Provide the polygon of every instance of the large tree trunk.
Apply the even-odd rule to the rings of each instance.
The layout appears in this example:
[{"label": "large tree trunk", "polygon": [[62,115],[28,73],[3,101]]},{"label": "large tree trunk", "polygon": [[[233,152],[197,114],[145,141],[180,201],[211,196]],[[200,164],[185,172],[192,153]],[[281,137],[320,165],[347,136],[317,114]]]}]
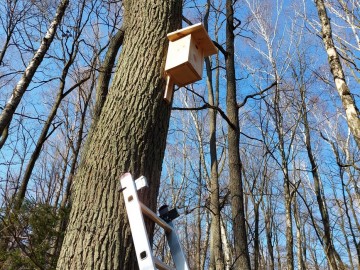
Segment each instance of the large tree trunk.
[{"label": "large tree trunk", "polygon": [[357,144],[358,148],[360,148],[360,114],[354,99],[346,82],[345,77],[339,57],[333,41],[330,20],[328,17],[324,2],[323,0],[315,0],[316,5],[320,22],[322,27],[322,36],[325,48],[328,56],[328,60],[330,67],[331,72],[333,76],[336,87],[346,113],[346,117],[348,125],[352,133]]},{"label": "large tree trunk", "polygon": [[[156,206],[162,162],[164,154],[170,114],[170,106],[163,101],[163,92],[165,84],[163,72],[167,41],[166,34],[180,27],[182,2],[175,0],[157,0],[151,1],[143,0],[131,1],[124,1],[124,21],[125,33],[122,51],[119,61],[120,65],[116,72],[112,86],[108,94],[97,124],[92,133],[91,140],[86,146],[78,172],[74,180],[74,194],[69,222],[58,263],[58,269],[136,269],[137,265],[132,240],[122,197],[119,191],[121,174],[128,171],[136,177],[143,175],[148,178],[149,188],[139,193],[140,199],[153,210]],[[148,226],[150,231],[154,226]]]},{"label": "large tree trunk", "polygon": [[245,219],[244,198],[242,178],[242,164],[239,151],[240,136],[240,132],[237,101],[236,96],[236,84],[234,54],[234,42],[235,38],[234,33],[234,18],[233,1],[227,0],[226,3],[226,14],[227,18],[226,31],[226,52],[227,50],[226,63],[227,89],[226,104],[228,117],[232,125],[228,127],[229,169],[229,186],[231,193],[231,199],[232,217],[234,236],[234,245],[235,249],[234,260],[234,269],[241,269],[243,270],[250,269],[250,261],[248,249],[246,226]]}]

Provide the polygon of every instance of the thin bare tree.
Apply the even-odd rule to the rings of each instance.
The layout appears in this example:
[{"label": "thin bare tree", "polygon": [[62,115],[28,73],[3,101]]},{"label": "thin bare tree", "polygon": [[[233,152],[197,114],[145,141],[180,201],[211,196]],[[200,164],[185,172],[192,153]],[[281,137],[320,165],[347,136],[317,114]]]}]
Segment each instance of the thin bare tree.
[{"label": "thin bare tree", "polygon": [[42,39],[39,47],[23,74],[22,77],[13,90],[12,94],[0,115],[0,136],[5,137],[10,124],[12,118],[20,102],[23,95],[30,84],[35,73],[41,63],[53,40],[57,29],[65,13],[66,9],[69,4],[69,0],[62,0],[59,4],[57,9],[56,14],[51,23],[45,35]]},{"label": "thin bare tree", "polygon": [[325,6],[324,0],[314,0],[318,12],[318,16],[321,24],[321,33],[328,59],[330,70],[333,76],[333,79],[344,109],[345,110],[347,122],[357,144],[358,148],[360,148],[360,114],[358,108],[349,88],[346,80],[345,74],[343,70],[339,55],[335,46],[333,39],[332,29],[330,20],[328,16],[326,7]]}]

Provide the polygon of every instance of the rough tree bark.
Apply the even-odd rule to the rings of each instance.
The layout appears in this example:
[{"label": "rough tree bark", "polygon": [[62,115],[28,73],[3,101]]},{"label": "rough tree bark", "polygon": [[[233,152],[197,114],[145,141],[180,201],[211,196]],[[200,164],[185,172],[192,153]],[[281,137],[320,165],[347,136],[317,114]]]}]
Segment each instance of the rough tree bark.
[{"label": "rough tree bark", "polygon": [[77,138],[75,144],[72,148],[73,148],[73,153],[71,159],[70,165],[70,169],[65,190],[63,194],[62,200],[58,209],[58,213],[60,217],[57,230],[59,233],[56,238],[54,242],[54,246],[53,253],[56,258],[58,258],[60,252],[63,239],[63,235],[65,232],[67,226],[68,216],[66,213],[68,208],[70,204],[71,192],[72,180],[74,176],[77,167],[78,161],[78,157],[80,154],[80,149],[83,143],[84,136],[83,136],[85,125],[86,118],[86,114],[90,104],[91,96],[94,86],[94,80],[90,86],[90,90],[84,98],[84,106],[80,118],[79,131],[78,129]]},{"label": "rough tree bark", "polygon": [[317,8],[319,19],[321,23],[322,31],[322,37],[324,44],[328,57],[329,66],[334,79],[335,85],[341,100],[346,113],[346,117],[348,125],[353,135],[358,148],[360,148],[360,114],[353,97],[347,84],[339,56],[335,47],[332,35],[332,31],[329,17],[328,17],[324,2],[323,0],[314,0]]},{"label": "rough tree bark", "polygon": [[[99,74],[97,82],[96,93],[96,99],[92,123],[92,126],[95,126],[99,117],[107,96],[113,67],[114,67],[116,56],[122,44],[124,35],[124,29],[119,29],[117,33],[111,38],[104,60],[99,70]],[[71,189],[76,168],[77,168],[78,157],[80,153],[80,148],[82,144],[86,112],[90,100],[85,101],[84,111],[81,116],[81,121],[73,155],[71,162],[69,176],[60,206],[59,213],[65,213],[66,209],[71,207]],[[68,218],[65,214],[60,221],[59,230],[61,232],[65,232],[67,225]],[[63,239],[59,238],[56,243],[55,254],[59,253]]]},{"label": "rough tree bark", "polygon": [[234,19],[233,0],[226,0],[226,15],[227,19],[226,28],[226,65],[227,87],[226,104],[228,117],[232,125],[228,127],[229,169],[229,187],[231,192],[230,196],[231,202],[234,237],[234,247],[235,251],[234,258],[234,269],[241,269],[243,270],[250,269],[250,259],[248,249],[246,226],[245,218],[244,199],[242,176],[242,164],[239,151],[240,136],[240,132],[237,101],[236,96],[236,83],[234,53],[234,42],[235,38],[234,31]]},{"label": "rough tree bark", "polygon": [[[94,110],[92,124],[93,130],[101,113],[104,104],[107,96],[112,72],[115,62],[116,56],[123,42],[124,34],[124,29],[122,28],[117,31],[117,33],[110,39],[109,46],[104,59],[99,70],[99,75],[97,80],[96,93],[96,101],[94,106]],[[75,149],[74,157],[71,163],[68,181],[66,187],[60,207],[60,209],[66,208],[70,202],[72,181],[74,176],[77,160],[82,142],[83,127],[84,123],[82,122],[81,123],[79,131],[78,138]],[[82,121],[84,121],[85,114],[82,114]],[[86,108],[88,104],[86,101]],[[89,138],[91,135],[89,133]]]},{"label": "rough tree bark", "polygon": [[[90,142],[86,144],[77,175],[74,180],[72,208],[66,233],[57,267],[61,269],[136,269],[137,265],[122,196],[119,191],[120,185],[119,179],[122,173],[129,171],[136,177],[143,175],[148,178],[150,188],[139,193],[140,200],[154,210],[156,202],[170,116],[170,106],[163,101],[164,83],[163,72],[167,41],[166,34],[180,27],[182,3],[176,0],[156,0],[152,1],[142,0],[124,1],[124,26],[126,30],[122,51],[119,60],[120,65],[115,75],[97,124],[94,129]],[[148,225],[150,231],[154,226]]]},{"label": "rough tree bark", "polygon": [[102,64],[99,70],[99,74],[96,92],[96,100],[94,108],[94,112],[93,121],[92,125],[96,125],[98,119],[100,115],[107,96],[112,72],[118,52],[123,42],[124,36],[124,29],[122,28],[117,31],[117,32],[110,40],[109,46]]},{"label": "rough tree bark", "polygon": [[37,50],[22,76],[22,77],[13,90],[13,92],[10,98],[6,104],[0,116],[0,136],[4,137],[12,118],[15,111],[20,102],[22,97],[29,85],[37,69],[40,65],[45,55],[51,44],[56,33],[57,28],[61,21],[65,13],[66,8],[69,4],[69,0],[63,0],[59,4],[54,18],[49,27],[45,36],[42,40],[39,49]]}]

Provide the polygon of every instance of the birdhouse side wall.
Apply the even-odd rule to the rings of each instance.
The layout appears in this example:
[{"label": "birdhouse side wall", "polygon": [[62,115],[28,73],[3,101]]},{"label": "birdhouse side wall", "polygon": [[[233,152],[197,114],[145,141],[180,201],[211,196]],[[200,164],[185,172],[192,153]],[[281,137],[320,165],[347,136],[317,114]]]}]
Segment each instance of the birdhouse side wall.
[{"label": "birdhouse side wall", "polygon": [[190,47],[189,56],[189,62],[190,64],[201,79],[202,78],[203,66],[204,61],[203,52],[200,46],[197,44],[195,39],[194,38],[192,34],[191,37]]}]

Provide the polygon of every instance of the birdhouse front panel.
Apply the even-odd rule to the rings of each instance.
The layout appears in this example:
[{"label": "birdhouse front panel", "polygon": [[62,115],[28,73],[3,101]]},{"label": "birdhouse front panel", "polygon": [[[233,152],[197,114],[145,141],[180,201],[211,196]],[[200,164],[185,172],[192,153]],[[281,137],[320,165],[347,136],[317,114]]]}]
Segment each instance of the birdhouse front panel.
[{"label": "birdhouse front panel", "polygon": [[179,39],[169,43],[168,53],[165,67],[165,71],[174,81],[177,85],[182,86],[192,83],[202,78],[203,62],[203,53],[201,48],[197,44],[191,33]]},{"label": "birdhouse front panel", "polygon": [[180,39],[173,42],[169,42],[167,57],[166,61],[165,70],[167,72],[187,62],[188,61],[188,57],[190,46],[190,36],[186,36],[186,37]]}]

